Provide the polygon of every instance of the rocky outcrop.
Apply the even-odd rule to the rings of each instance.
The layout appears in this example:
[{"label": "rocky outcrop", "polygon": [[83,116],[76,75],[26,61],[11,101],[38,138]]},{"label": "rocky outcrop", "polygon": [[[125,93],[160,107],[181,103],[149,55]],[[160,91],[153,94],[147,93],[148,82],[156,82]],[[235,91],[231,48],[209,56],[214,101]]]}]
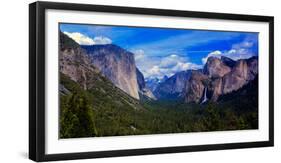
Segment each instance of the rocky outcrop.
[{"label": "rocky outcrop", "polygon": [[256,57],[251,57],[253,58],[238,60],[233,68],[230,73],[229,73],[223,77],[223,94],[229,93],[235,90],[237,90],[249,82],[249,81],[254,80],[254,79],[258,72],[258,61]]},{"label": "rocky outcrop", "polygon": [[162,81],[159,79],[155,77],[153,78],[147,78],[145,79],[146,87],[149,88],[153,93],[155,91],[158,86]]},{"label": "rocky outcrop", "polygon": [[145,80],[143,75],[137,67],[136,69],[137,81],[139,90],[141,90],[145,88],[146,86]]},{"label": "rocky outcrop", "polygon": [[235,61],[230,58],[223,56],[221,56],[221,61],[227,66],[231,68],[233,68],[236,63],[236,61]]},{"label": "rocky outcrop", "polygon": [[[114,109],[121,110],[125,109],[127,112],[129,109],[138,110],[145,110],[145,108],[141,105],[140,101],[134,98],[116,86],[108,79],[96,68],[94,67],[86,53],[81,47],[70,38],[62,33],[60,33],[59,61],[59,92],[61,97],[64,96],[83,98],[82,101],[88,105],[92,105],[95,110]],[[71,110],[72,108],[67,108]],[[86,101],[83,99],[87,99]],[[86,102],[89,100],[90,102]],[[84,92],[83,87],[85,90]],[[108,107],[113,106],[115,107]]]},{"label": "rocky outcrop", "polygon": [[128,94],[137,99],[139,99],[138,88],[137,76],[136,71],[136,67],[135,63],[134,56],[132,53],[127,51],[116,45],[110,44],[106,44],[108,45],[100,45],[82,46],[82,48],[86,50],[92,64],[100,70],[102,74],[108,78],[111,82]]},{"label": "rocky outcrop", "polygon": [[185,91],[185,102],[190,103],[199,103],[203,100],[204,88],[206,88],[208,86],[209,80],[208,76],[202,73],[202,71],[198,70],[193,70],[191,73],[190,79],[187,81]]},{"label": "rocky outcrop", "polygon": [[218,58],[210,57],[207,62],[204,68],[203,72],[197,71],[193,71],[193,72],[190,78],[186,83],[185,96],[185,102],[193,102],[198,103],[202,102],[203,98],[203,93],[205,87],[207,91],[207,99],[213,101],[217,101],[220,96],[236,91],[251,81],[255,79],[258,74],[258,57],[252,57],[248,59],[242,59],[235,61],[231,59],[226,57]]},{"label": "rocky outcrop", "polygon": [[247,61],[248,69],[248,76],[249,80],[254,80],[256,77],[258,73],[258,57],[256,56],[254,56],[246,60]]},{"label": "rocky outcrop", "polygon": [[209,96],[208,96],[211,101],[217,101],[217,100],[219,97],[223,92],[223,84],[222,80],[223,82],[222,78],[215,78],[217,79],[212,80],[209,85],[208,88]]},{"label": "rocky outcrop", "polygon": [[157,100],[157,99],[154,95],[150,89],[145,87],[144,89],[143,87],[143,89],[139,91],[139,94],[145,98],[147,100]]},{"label": "rocky outcrop", "polygon": [[60,38],[59,59],[59,71],[68,76],[74,81],[78,83],[85,89],[87,89],[89,85],[88,85],[87,81],[88,75],[86,74],[91,71],[98,72],[98,71],[95,67],[91,66],[91,64],[90,60],[87,56],[85,50],[81,49],[79,45],[74,41],[63,33],[61,31],[60,33]]},{"label": "rocky outcrop", "polygon": [[209,57],[205,65],[203,70],[204,74],[208,75],[208,77],[213,78],[223,77],[223,76],[231,71],[231,68],[225,65],[223,61],[222,63],[222,60],[218,58],[214,57]]},{"label": "rocky outcrop", "polygon": [[183,97],[183,92],[186,85],[186,82],[190,80],[189,79],[191,75],[192,70],[188,70],[186,71],[182,71],[175,74],[158,85],[154,92],[153,92],[157,99],[175,99]]},{"label": "rocky outcrop", "polygon": [[146,85],[145,80],[143,75],[138,68],[136,68],[137,80],[139,92],[139,94],[143,96],[147,99],[152,100],[156,100],[156,98],[152,92]]}]

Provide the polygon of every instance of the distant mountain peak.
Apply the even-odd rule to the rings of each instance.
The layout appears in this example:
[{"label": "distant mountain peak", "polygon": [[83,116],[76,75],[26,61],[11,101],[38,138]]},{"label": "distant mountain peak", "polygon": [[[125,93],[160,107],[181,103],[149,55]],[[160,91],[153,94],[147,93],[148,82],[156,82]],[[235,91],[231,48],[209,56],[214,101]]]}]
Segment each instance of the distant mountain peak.
[{"label": "distant mountain peak", "polygon": [[185,71],[181,71],[176,73],[172,76],[161,82],[153,92],[157,98],[158,99],[174,99],[183,98],[182,93],[185,87],[187,81],[189,80],[191,73],[194,70],[189,70]]},{"label": "distant mountain peak", "polygon": [[165,74],[161,80],[162,82],[166,81],[169,77],[166,75]]}]

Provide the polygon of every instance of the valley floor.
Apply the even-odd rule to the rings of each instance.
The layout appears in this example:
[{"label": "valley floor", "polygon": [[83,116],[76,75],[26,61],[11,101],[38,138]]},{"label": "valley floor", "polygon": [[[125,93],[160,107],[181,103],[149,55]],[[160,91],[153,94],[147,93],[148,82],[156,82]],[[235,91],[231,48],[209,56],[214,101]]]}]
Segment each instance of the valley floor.
[{"label": "valley floor", "polygon": [[208,103],[204,105],[196,104],[189,104],[178,101],[146,101],[140,102],[122,94],[115,95],[111,93],[102,94],[109,91],[115,87],[107,86],[103,86],[104,90],[99,90],[87,91],[80,88],[76,83],[71,81],[67,77],[63,77],[62,84],[73,93],[60,96],[60,138],[94,137],[113,136],[138,135],[151,134],[180,133],[194,132],[217,131],[233,130],[258,129],[258,117],[257,106],[254,99],[252,103],[249,99],[241,100],[237,104],[237,99],[229,97],[224,97],[233,99],[220,103]]}]

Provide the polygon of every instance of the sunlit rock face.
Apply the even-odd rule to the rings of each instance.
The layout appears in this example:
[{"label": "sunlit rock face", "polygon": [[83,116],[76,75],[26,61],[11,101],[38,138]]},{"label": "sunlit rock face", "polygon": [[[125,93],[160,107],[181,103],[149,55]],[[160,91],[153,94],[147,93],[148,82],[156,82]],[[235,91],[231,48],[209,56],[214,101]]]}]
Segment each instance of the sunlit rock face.
[{"label": "sunlit rock face", "polygon": [[74,81],[78,83],[85,89],[87,89],[90,85],[91,84],[87,82],[88,80],[88,74],[92,72],[94,72],[98,73],[99,71],[94,66],[93,67],[89,58],[86,54],[86,51],[83,49],[74,41],[66,35],[61,32],[60,33],[60,39],[59,58],[59,71],[64,74],[68,76]]},{"label": "sunlit rock face", "polygon": [[254,80],[255,77],[258,73],[258,61],[257,57],[253,57],[251,58],[238,60],[233,68],[230,73],[229,73],[223,77],[223,91],[222,93],[224,94],[237,90],[249,82],[249,81]]},{"label": "sunlit rock face", "polygon": [[209,57],[204,67],[203,72],[205,74],[209,76],[207,77],[214,78],[223,77],[223,76],[231,71],[231,68],[225,65],[223,61],[222,63],[222,60],[218,58],[214,57]]},{"label": "sunlit rock face", "polygon": [[226,57],[222,57],[221,59],[213,57],[209,58],[204,67],[203,72],[198,71],[194,71],[189,79],[186,83],[185,88],[185,102],[193,102],[198,103],[202,102],[203,96],[204,88],[207,88],[207,99],[216,102],[220,96],[230,93],[239,89],[251,81],[255,79],[258,74],[258,57],[255,56],[247,59],[242,59],[235,61],[231,59]]},{"label": "sunlit rock face", "polygon": [[138,86],[135,61],[133,53],[127,51],[116,45],[110,44],[106,44],[108,45],[100,45],[82,46],[82,48],[86,50],[88,55],[90,58],[92,64],[100,70],[102,74],[108,78],[112,83],[127,93],[131,96],[139,100]]}]

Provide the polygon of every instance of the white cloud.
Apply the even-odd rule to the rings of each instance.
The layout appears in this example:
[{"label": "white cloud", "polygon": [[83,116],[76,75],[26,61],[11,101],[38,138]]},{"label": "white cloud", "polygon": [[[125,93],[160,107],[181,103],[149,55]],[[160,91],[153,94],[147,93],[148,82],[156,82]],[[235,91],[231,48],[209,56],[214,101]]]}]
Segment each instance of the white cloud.
[{"label": "white cloud", "polygon": [[233,49],[246,48],[251,48],[252,47],[254,43],[250,41],[243,41],[243,42],[236,44],[235,43],[232,47]]},{"label": "white cloud", "polygon": [[162,74],[164,72],[161,72],[161,68],[160,70],[159,66],[153,66],[152,68],[147,70],[147,72],[150,76],[154,75],[152,76],[158,76]]},{"label": "white cloud", "polygon": [[112,43],[111,39],[107,38],[108,37],[98,36],[93,38],[93,39],[89,37],[78,32],[74,32],[72,33],[68,32],[64,32],[64,34],[68,35],[71,38],[76,42],[81,45],[97,45],[110,44]]},{"label": "white cloud", "polygon": [[187,61],[187,58],[184,58],[179,56],[175,54],[172,54],[168,56],[161,59],[160,66],[161,67],[165,68],[169,68],[175,65],[179,62],[183,62]]},{"label": "white cloud", "polygon": [[180,62],[179,62],[171,69],[175,72],[184,71],[190,69],[197,69],[201,68],[201,65],[199,65],[189,62],[184,63]]},{"label": "white cloud", "polygon": [[230,54],[235,54],[237,51],[238,50],[232,49],[227,52]]},{"label": "white cloud", "polygon": [[178,72],[183,71],[190,69],[198,69],[202,67],[203,66],[199,65],[189,62],[187,58],[184,58],[179,56],[175,54],[171,54],[171,55],[161,58],[158,58],[158,60],[157,64],[153,65],[149,67],[149,66],[144,69],[141,69],[144,71],[142,71],[145,77],[156,77],[160,79],[164,77],[163,76],[167,75],[169,77],[173,75]]},{"label": "white cloud", "polygon": [[156,77],[160,79],[161,78],[165,75],[169,76],[173,75],[172,74],[169,69],[165,68],[162,68],[157,65],[153,66],[151,68],[144,71],[145,78],[149,77],[152,78]]},{"label": "white cloud", "polygon": [[176,53],[180,53],[184,52],[183,49],[186,49],[186,47],[190,47],[197,46],[201,44],[207,44],[214,41],[226,41],[234,39],[232,38],[240,37],[240,34],[235,32],[223,32],[218,35],[216,32],[202,31],[193,31],[189,33],[188,33],[171,36],[164,39],[154,41],[150,42],[144,42],[133,47],[135,49],[142,49],[147,53],[150,55],[162,56],[164,54],[168,54],[176,52]]},{"label": "white cloud", "polygon": [[251,48],[253,47],[254,43],[250,41],[243,41],[243,42],[236,44],[234,44],[230,50],[226,51],[219,51],[217,50],[210,53],[206,56],[207,57],[202,58],[202,63],[204,64],[206,63],[208,58],[212,56],[215,57],[220,58],[221,56],[225,56],[234,60],[245,59],[245,58],[249,58],[255,55],[252,51]]},{"label": "white cloud", "polygon": [[145,55],[143,50],[142,49],[138,49],[133,51],[135,60],[138,61],[145,58]]},{"label": "white cloud", "polygon": [[94,40],[94,44],[98,45],[111,44],[112,42],[112,40],[106,37],[102,36],[96,36],[98,37],[94,37],[93,42]]},{"label": "white cloud", "polygon": [[145,78],[154,78],[156,77],[160,79],[164,77],[166,75],[170,77],[171,76],[180,71],[184,71],[190,69],[197,69],[202,68],[202,66],[197,64],[191,63],[186,55],[183,57],[177,54],[173,53],[169,55],[164,57],[150,56],[142,49],[131,50],[134,53],[136,64],[138,68],[143,74]]},{"label": "white cloud", "polygon": [[82,45],[93,45],[94,43],[94,41],[90,38],[80,33],[76,32],[71,33],[69,32],[64,32],[64,34],[65,34],[71,38],[79,44]]},{"label": "white cloud", "polygon": [[215,51],[214,51],[210,53],[205,57],[202,58],[202,63],[205,64],[206,63],[208,58],[212,56],[215,57],[220,57],[222,54],[222,52],[218,50],[217,50]]}]

